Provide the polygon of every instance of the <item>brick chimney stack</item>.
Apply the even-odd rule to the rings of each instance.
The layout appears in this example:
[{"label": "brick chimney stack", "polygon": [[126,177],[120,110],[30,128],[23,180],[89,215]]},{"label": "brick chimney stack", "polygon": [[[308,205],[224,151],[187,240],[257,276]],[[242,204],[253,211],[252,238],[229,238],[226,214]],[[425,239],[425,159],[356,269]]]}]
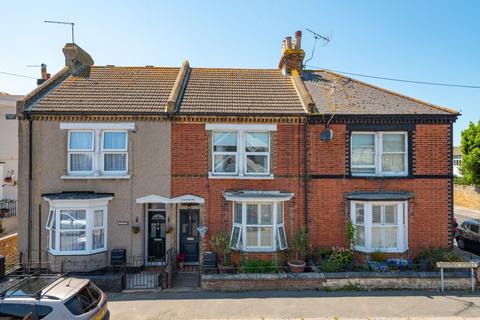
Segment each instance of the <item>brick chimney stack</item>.
[{"label": "brick chimney stack", "polygon": [[49,73],[47,73],[47,65],[43,63],[41,65],[41,78],[39,79],[37,79],[37,85],[41,85],[43,83],[47,80],[50,79],[51,74]]},{"label": "brick chimney stack", "polygon": [[286,37],[282,45],[282,53],[279,64],[279,67],[285,75],[291,75],[293,70],[299,74],[301,74],[303,67],[303,62],[305,54],[303,49],[301,47],[301,43],[302,31],[295,31],[295,40],[292,44],[292,37]]},{"label": "brick chimney stack", "polygon": [[65,65],[69,67],[74,70],[78,70],[80,68],[84,66],[90,66],[94,64],[92,57],[85,51],[76,44],[74,43],[68,43],[63,47],[63,52],[65,56]]}]

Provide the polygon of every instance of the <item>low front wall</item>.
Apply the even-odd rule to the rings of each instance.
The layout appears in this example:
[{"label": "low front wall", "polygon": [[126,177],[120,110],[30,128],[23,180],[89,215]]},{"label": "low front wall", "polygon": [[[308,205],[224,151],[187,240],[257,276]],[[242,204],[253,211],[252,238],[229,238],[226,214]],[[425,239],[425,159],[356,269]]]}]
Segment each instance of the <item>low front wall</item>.
[{"label": "low front wall", "polygon": [[[210,274],[202,275],[201,280],[201,285],[202,289],[212,291],[232,291],[255,290],[347,290],[393,289],[405,289],[436,290],[440,289],[440,272],[402,272],[388,273],[366,272],[343,272],[341,273],[301,273],[293,274],[289,273],[279,274]],[[471,284],[469,274],[462,272],[445,272],[445,290],[471,290]]]},{"label": "low front wall", "polygon": [[17,240],[18,236],[17,233],[15,233],[10,235],[3,237],[0,238],[0,255],[7,257],[12,257],[16,255],[17,251]]}]

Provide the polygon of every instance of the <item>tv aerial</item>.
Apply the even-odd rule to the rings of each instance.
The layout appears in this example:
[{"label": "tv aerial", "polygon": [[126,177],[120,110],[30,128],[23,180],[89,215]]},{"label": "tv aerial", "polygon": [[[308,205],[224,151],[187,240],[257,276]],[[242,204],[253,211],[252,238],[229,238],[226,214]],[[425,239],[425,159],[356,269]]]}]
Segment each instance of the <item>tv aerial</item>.
[{"label": "tv aerial", "polygon": [[306,31],[310,32],[314,37],[314,43],[311,55],[304,63],[304,65],[306,65],[308,61],[312,60],[315,52],[317,41],[320,40],[322,41],[323,46],[326,46],[331,40],[331,35],[327,36],[324,36],[310,29],[306,28]]},{"label": "tv aerial", "polygon": [[44,23],[58,24],[69,25],[71,26],[71,33],[72,43],[76,43],[74,41],[74,27],[75,23],[71,22],[59,21],[55,21],[45,20]]}]

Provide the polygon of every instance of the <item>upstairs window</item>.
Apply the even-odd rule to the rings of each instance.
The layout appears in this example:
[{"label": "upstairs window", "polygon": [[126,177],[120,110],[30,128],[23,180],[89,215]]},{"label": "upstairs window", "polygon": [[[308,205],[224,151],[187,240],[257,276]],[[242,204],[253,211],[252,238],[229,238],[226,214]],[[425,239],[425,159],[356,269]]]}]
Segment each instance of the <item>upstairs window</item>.
[{"label": "upstairs window", "polygon": [[276,125],[266,124],[267,125],[243,124],[206,124],[206,130],[212,131],[212,143],[211,170],[208,175],[212,178],[226,176],[230,178],[240,178],[271,177],[271,148],[270,144],[271,136],[271,131],[276,131]]},{"label": "upstairs window", "polygon": [[237,132],[213,132],[213,173],[218,174],[226,174],[233,175],[237,174]]},{"label": "upstairs window", "polygon": [[128,178],[128,130],[134,130],[135,127],[133,123],[60,123],[60,129],[66,129],[68,134],[67,157],[67,175],[62,177],[62,179],[74,179],[107,178],[108,176],[118,178]]},{"label": "upstairs window", "polygon": [[408,175],[407,132],[352,132],[351,139],[351,171],[352,175],[361,176],[403,176]]},{"label": "upstairs window", "polygon": [[94,131],[69,131],[68,148],[68,171],[72,173],[79,174],[89,174],[93,173],[94,149]]},{"label": "upstairs window", "polygon": [[102,156],[102,171],[105,173],[118,173],[122,174],[127,172],[127,131],[103,131]]}]

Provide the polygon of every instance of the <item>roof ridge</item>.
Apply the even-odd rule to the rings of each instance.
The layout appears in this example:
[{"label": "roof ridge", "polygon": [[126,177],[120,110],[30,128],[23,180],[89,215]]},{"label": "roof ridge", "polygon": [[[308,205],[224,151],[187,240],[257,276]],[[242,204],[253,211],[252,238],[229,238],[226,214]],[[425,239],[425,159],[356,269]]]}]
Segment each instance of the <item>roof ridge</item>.
[{"label": "roof ridge", "polygon": [[330,70],[324,69],[320,69],[316,70],[309,70],[305,72],[311,72],[320,71],[324,72],[329,73],[338,77],[339,77],[351,80],[370,87],[376,89],[395,95],[415,102],[446,112],[457,115],[461,114],[456,110],[441,106],[434,104],[418,99],[399,93],[395,91],[374,85],[357,79],[346,76]]}]

